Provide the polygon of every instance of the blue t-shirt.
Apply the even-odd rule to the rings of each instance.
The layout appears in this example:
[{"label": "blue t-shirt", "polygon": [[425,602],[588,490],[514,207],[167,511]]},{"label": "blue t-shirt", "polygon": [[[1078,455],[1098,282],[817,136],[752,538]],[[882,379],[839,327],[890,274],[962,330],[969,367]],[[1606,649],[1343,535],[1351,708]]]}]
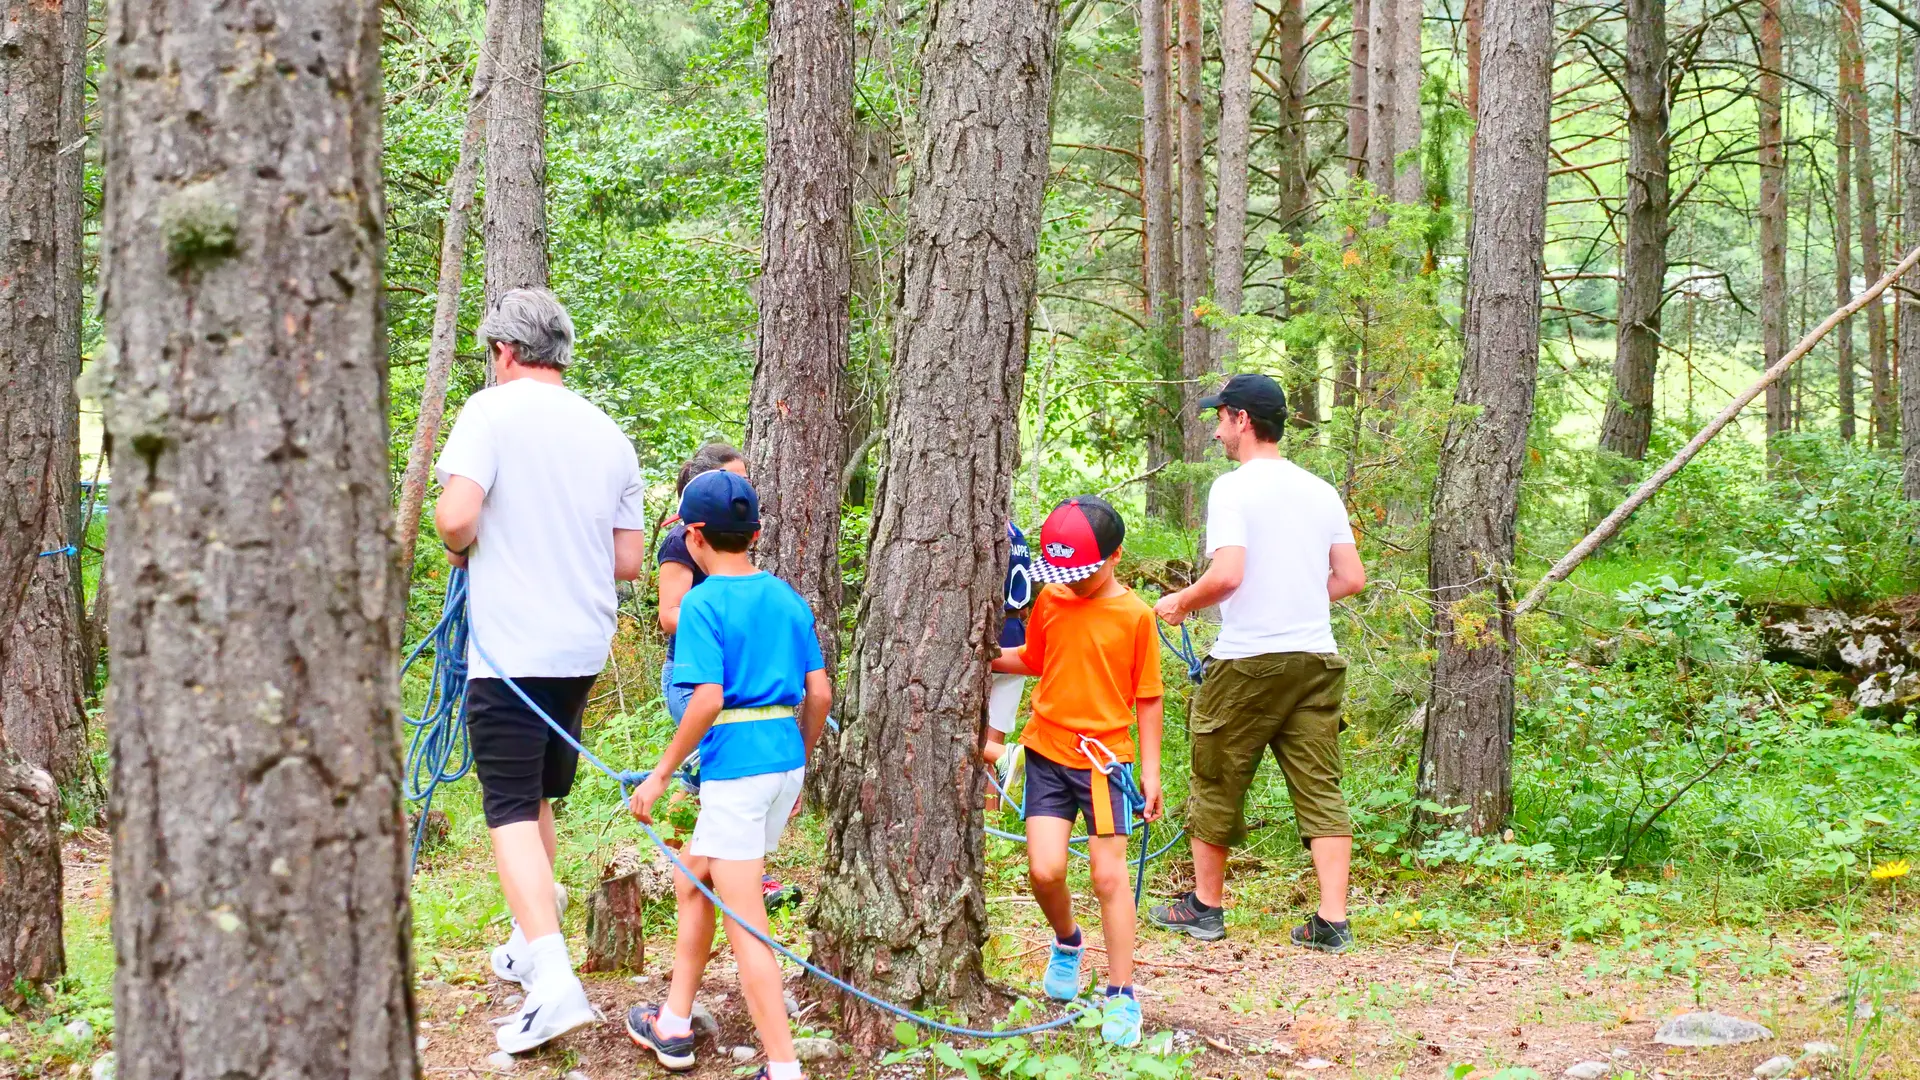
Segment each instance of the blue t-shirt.
[{"label": "blue t-shirt", "polygon": [[[674,662],[674,683],[681,686],[722,685],[726,709],[798,705],[803,701],[806,674],[825,668],[809,606],[788,584],[768,572],[745,576],[714,576],[688,594],[681,607]],[[791,770],[805,765],[805,748],[795,717],[713,725],[699,745],[701,780],[724,780]]]},{"label": "blue t-shirt", "polygon": [[1033,585],[1030,572],[1031,557],[1026,537],[1018,527],[1009,522],[1008,533],[1010,548],[1009,564],[1005,582],[1005,609],[1007,613],[998,642],[1003,651],[1023,647],[1026,639],[1024,619],[1013,613],[1028,606],[1033,601]]}]

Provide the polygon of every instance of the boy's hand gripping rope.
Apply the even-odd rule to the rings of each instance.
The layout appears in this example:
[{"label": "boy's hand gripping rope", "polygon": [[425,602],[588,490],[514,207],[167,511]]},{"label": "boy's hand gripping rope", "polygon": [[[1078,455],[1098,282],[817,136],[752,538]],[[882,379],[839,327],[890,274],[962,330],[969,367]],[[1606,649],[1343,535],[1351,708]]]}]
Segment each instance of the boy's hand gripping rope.
[{"label": "boy's hand gripping rope", "polygon": [[[409,752],[407,798],[424,802],[412,852],[416,861],[433,790],[441,783],[458,779],[471,768],[472,758],[462,722],[466,674],[466,648],[469,636],[466,571],[457,567],[451,573],[442,617],[430,634],[406,659],[409,666],[430,642],[435,648],[434,674],[427,704],[420,719],[407,721],[415,730]],[[771,949],[809,973],[868,1005],[924,1028],[957,1037],[987,1039],[1022,1037],[1062,1028],[1102,1011],[1102,1006],[1090,1003],[1045,1023],[1004,1030],[973,1029],[942,1022],[874,996],[821,969],[736,914],[706,884],[693,874],[647,822],[639,825],[679,873],[687,877],[717,910]],[[645,780],[648,773],[616,770],[594,754],[526,694],[511,677],[501,676],[502,682],[588,763],[619,783],[624,808],[631,787]],[[474,638],[472,648],[488,666],[498,670],[482,645]],[[461,761],[457,768],[450,768],[457,740]]]}]

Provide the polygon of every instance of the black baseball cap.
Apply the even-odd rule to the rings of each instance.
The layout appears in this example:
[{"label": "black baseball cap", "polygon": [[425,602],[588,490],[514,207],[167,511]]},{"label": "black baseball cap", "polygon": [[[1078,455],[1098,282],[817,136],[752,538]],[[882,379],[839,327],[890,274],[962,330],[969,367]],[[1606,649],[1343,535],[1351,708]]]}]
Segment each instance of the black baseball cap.
[{"label": "black baseball cap", "polygon": [[682,493],[679,511],[681,521],[689,528],[699,528],[713,533],[752,534],[760,530],[759,503],[756,490],[745,478],[724,469],[715,469],[701,474],[690,481]]},{"label": "black baseball cap", "polygon": [[1199,410],[1205,412],[1224,406],[1276,424],[1284,424],[1287,418],[1287,401],[1283,390],[1277,382],[1265,374],[1245,373],[1232,376],[1216,393],[1202,398],[1196,403]]}]

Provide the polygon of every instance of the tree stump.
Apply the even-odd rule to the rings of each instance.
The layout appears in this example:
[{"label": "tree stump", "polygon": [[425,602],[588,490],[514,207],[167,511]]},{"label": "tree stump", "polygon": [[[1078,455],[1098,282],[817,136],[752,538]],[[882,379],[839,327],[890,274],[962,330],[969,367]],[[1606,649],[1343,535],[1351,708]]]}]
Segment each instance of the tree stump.
[{"label": "tree stump", "polygon": [[586,972],[640,971],[643,958],[642,910],[644,899],[639,873],[635,871],[602,880],[590,896],[587,917],[587,954],[581,969]]}]

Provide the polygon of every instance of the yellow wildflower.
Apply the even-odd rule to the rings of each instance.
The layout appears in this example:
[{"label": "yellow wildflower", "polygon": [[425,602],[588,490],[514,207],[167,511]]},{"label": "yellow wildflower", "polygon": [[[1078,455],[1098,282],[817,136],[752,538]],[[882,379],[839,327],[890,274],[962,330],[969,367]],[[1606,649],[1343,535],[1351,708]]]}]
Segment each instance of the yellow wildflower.
[{"label": "yellow wildflower", "polygon": [[1910,864],[1905,860],[1898,860],[1885,863],[1875,867],[1871,871],[1871,878],[1878,880],[1885,880],[1898,878],[1906,876],[1910,870]]}]

